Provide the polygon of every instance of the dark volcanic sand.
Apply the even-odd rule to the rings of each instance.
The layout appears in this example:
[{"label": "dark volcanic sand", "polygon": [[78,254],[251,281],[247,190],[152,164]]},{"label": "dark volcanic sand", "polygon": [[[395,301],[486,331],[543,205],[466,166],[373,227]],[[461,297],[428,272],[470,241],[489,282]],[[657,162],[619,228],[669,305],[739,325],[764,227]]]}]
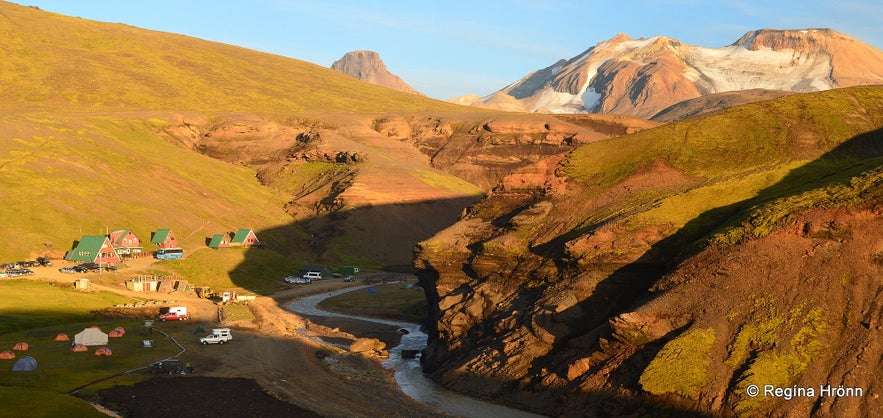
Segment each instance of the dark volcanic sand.
[{"label": "dark volcanic sand", "polygon": [[314,412],[277,399],[269,395],[252,379],[174,376],[156,378],[130,386],[121,386],[99,391],[103,405],[127,417],[159,417],[163,416],[190,417],[321,417]]}]

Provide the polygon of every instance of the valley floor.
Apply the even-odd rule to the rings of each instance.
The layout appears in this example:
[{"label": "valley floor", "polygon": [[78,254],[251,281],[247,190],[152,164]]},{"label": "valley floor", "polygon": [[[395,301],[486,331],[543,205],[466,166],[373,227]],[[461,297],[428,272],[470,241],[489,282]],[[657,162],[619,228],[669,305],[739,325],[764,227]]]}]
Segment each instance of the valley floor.
[{"label": "valley floor", "polygon": [[[186,350],[180,359],[192,363],[195,370],[192,374],[156,377],[131,387],[118,387],[98,392],[110,410],[120,409],[124,416],[155,416],[163,411],[179,416],[218,416],[221,410],[224,416],[321,416],[442,416],[438,412],[410,398],[399,390],[391,372],[381,366],[379,357],[348,352],[319,344],[314,336],[345,342],[363,338],[376,338],[385,342],[389,348],[397,344],[399,339],[395,328],[361,321],[329,322],[327,327],[307,320],[286,309],[287,304],[300,297],[355,285],[337,278],[281,291],[270,297],[259,297],[249,305],[255,317],[254,321],[225,322],[221,325],[217,320],[217,305],[207,300],[175,294],[176,302],[188,306],[193,318],[186,326],[208,329],[224,326],[233,329],[235,339],[227,344],[202,346],[195,341],[180,341]],[[97,285],[99,289],[125,293],[129,291],[118,287]],[[178,323],[158,323],[155,328],[182,326]],[[68,274],[59,279],[70,280]]]}]

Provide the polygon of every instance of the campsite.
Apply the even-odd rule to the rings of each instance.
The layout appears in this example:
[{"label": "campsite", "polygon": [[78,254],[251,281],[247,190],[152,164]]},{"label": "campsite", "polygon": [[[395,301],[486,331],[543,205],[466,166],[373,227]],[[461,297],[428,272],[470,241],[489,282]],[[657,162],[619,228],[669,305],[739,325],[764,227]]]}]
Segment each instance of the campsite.
[{"label": "campsite", "polygon": [[[196,406],[206,399],[206,394],[244,387],[243,379],[281,405],[266,404],[266,413],[298,405],[305,414],[339,415],[362,410],[364,415],[391,415],[405,409],[417,416],[434,416],[430,410],[398,391],[391,373],[379,366],[379,359],[353,355],[302,337],[317,334],[351,341],[361,337],[395,339],[395,329],[379,325],[330,323],[323,326],[284,310],[284,302],[302,296],[357,285],[342,279],[323,280],[310,286],[288,286],[280,280],[265,280],[262,292],[267,293],[245,304],[221,305],[212,300],[197,297],[194,292],[148,293],[127,289],[124,283],[131,275],[146,271],[193,277],[218,289],[231,289],[233,284],[214,277],[213,271],[238,262],[243,253],[238,250],[216,251],[208,249],[191,254],[183,260],[157,260],[145,258],[130,261],[124,269],[90,275],[89,289],[74,289],[70,276],[53,269],[38,269],[35,277],[2,281],[6,293],[17,297],[0,299],[4,321],[0,321],[0,351],[11,350],[19,357],[28,355],[39,363],[33,372],[12,372],[13,360],[0,360],[0,380],[5,385],[0,394],[3,410],[27,410],[30,416],[53,416],[62,411],[73,416],[104,416],[83,398],[115,408],[148,408],[150,396],[165,400],[173,391],[161,382],[176,381],[175,385],[191,387],[183,394],[174,395]],[[97,326],[107,336],[107,346],[113,354],[109,356],[94,355],[103,345],[86,346],[87,352],[70,351],[78,334]],[[150,373],[150,364],[179,354],[181,364],[192,363],[193,373],[172,376]],[[187,306],[192,321],[154,321],[154,332],[145,327],[144,318],[156,318],[162,306]],[[197,340],[219,326],[232,328],[236,340],[224,345],[199,345]],[[274,257],[255,257],[270,266],[268,274],[294,268]],[[121,396],[131,399],[132,390],[144,404],[123,404]],[[17,342],[28,342],[29,350],[21,352],[12,350]],[[125,330],[121,337],[109,337],[116,328]],[[142,312],[141,318],[126,317],[126,312]],[[181,343],[186,351],[164,336],[163,332]],[[327,402],[329,392],[340,398],[337,402]],[[64,333],[71,341],[55,341]],[[38,398],[45,400],[36,406],[31,400]],[[153,341],[150,348],[144,346],[144,339]],[[332,367],[323,358],[335,359]],[[224,312],[224,321],[220,322],[219,312]],[[202,269],[213,262],[211,269]]]}]

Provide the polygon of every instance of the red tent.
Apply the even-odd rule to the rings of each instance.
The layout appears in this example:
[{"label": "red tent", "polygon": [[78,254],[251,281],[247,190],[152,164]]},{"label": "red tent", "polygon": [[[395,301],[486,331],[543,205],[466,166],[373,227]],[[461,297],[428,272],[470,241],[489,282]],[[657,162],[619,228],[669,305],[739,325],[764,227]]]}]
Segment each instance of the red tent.
[{"label": "red tent", "polygon": [[108,333],[108,337],[117,338],[121,337],[124,335],[124,331],[120,331],[119,329],[114,329]]},{"label": "red tent", "polygon": [[19,342],[14,345],[13,350],[21,351],[25,351],[29,349],[29,347],[28,343],[24,342]]},{"label": "red tent", "polygon": [[55,337],[54,341],[70,341],[70,337],[66,334],[64,333],[60,333]]},{"label": "red tent", "polygon": [[98,356],[111,356],[112,354],[111,350],[106,347],[102,347],[97,350],[96,349],[95,355]]},{"label": "red tent", "polygon": [[86,346],[82,344],[75,344],[71,347],[71,351],[74,352],[87,352],[88,350],[87,346]]},{"label": "red tent", "polygon": [[13,351],[5,350],[7,351],[0,352],[0,359],[15,359],[16,357],[15,353],[11,352]]}]

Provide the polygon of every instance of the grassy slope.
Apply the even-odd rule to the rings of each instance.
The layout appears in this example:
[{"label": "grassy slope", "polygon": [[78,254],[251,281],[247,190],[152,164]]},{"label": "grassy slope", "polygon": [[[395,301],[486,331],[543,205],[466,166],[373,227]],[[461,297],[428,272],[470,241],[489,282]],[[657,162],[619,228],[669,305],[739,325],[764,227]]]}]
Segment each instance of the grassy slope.
[{"label": "grassy slope", "polygon": [[[188,152],[158,138],[149,125],[126,116],[69,116],[46,114],[10,115],[0,118],[0,186],[10,198],[0,208],[3,235],[16,238],[0,241],[0,260],[27,258],[31,251],[45,251],[42,242],[53,242],[53,250],[70,249],[72,242],[84,234],[103,234],[108,229],[133,229],[149,249],[150,232],[160,228],[171,228],[187,247],[204,246],[205,237],[242,227],[265,228],[286,224],[290,219],[281,208],[282,202],[254,179],[254,171]],[[271,244],[288,245],[291,239],[280,234],[276,237],[266,237]]]},{"label": "grassy slope", "polygon": [[121,24],[103,23],[65,16],[7,3],[0,3],[0,35],[4,39],[0,48],[0,82],[4,87],[0,92],[0,108],[20,109],[24,103],[61,108],[73,106],[78,111],[94,109],[160,109],[212,111],[242,111],[281,114],[320,112],[440,111],[462,109],[455,105],[364,83],[335,71],[302,61],[174,34],[145,30]]},{"label": "grassy slope", "polygon": [[[301,115],[394,112],[453,111],[462,107],[364,83],[339,73],[306,62],[184,36],[59,15],[9,3],[0,3],[0,115],[0,186],[7,201],[0,208],[0,234],[17,238],[0,242],[0,260],[23,259],[42,249],[43,242],[54,242],[53,250],[65,250],[82,234],[102,234],[108,229],[131,228],[145,241],[155,228],[171,227],[190,246],[200,245],[206,236],[241,227],[270,228],[292,221],[281,209],[283,202],[256,182],[252,171],[186,152],[165,142],[157,131],[176,117],[165,111],[195,111],[214,119],[230,112],[255,112],[287,119]],[[261,237],[278,247],[295,247],[300,232],[285,226],[273,237]]]},{"label": "grassy slope", "polygon": [[[630,218],[630,225],[635,228],[650,224],[682,227],[699,215],[712,209],[742,203],[732,207],[733,211],[767,203],[778,198],[837,182],[848,182],[853,177],[880,165],[880,157],[857,161],[852,157],[841,158],[835,153],[819,158],[846,141],[883,126],[883,87],[872,86],[785,97],[776,100],[745,105],[729,109],[712,116],[663,126],[618,139],[589,144],[575,151],[566,166],[567,174],[576,181],[602,191],[651,165],[654,161],[662,160],[687,175],[701,180],[700,185],[661,195],[650,193],[638,197],[647,208]],[[768,224],[778,222],[780,216],[767,219]],[[778,207],[779,212],[787,212],[795,208]],[[757,225],[767,231],[772,225]]]}]

